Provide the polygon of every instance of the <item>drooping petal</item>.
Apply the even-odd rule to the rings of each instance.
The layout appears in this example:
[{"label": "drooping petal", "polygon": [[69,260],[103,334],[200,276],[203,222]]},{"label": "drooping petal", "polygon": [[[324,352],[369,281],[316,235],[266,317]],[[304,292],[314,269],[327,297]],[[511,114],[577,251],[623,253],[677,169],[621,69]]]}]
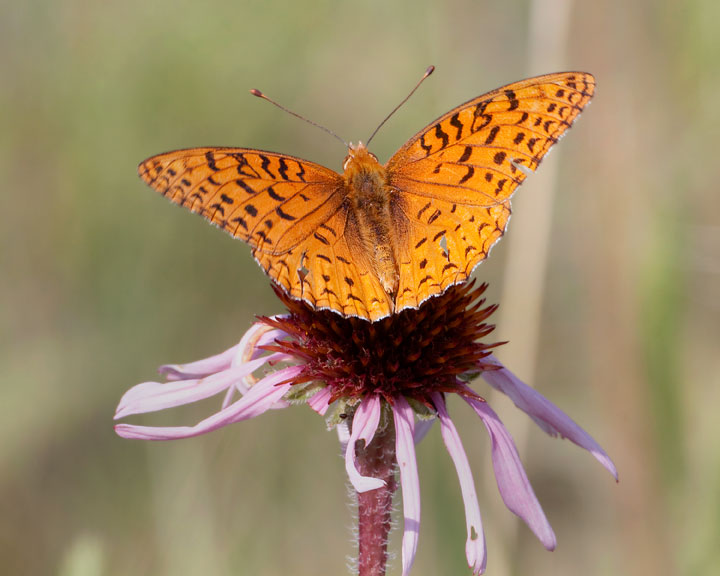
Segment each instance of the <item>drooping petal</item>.
[{"label": "drooping petal", "polygon": [[165,383],[147,382],[136,385],[125,393],[120,401],[114,419],[122,418],[130,415],[151,412],[187,404],[210,397],[232,387],[242,377],[256,370],[266,362],[268,358],[260,358],[239,366],[225,370],[198,380],[169,381]]},{"label": "drooping petal", "polygon": [[379,488],[385,485],[385,481],[377,478],[362,476],[357,469],[355,459],[355,445],[358,440],[363,439],[366,445],[370,443],[376,432],[381,413],[381,402],[378,395],[370,395],[361,401],[353,417],[350,436],[345,452],[345,460],[346,470],[353,486],[358,493],[362,493]]},{"label": "drooping petal", "polygon": [[271,343],[275,340],[288,335],[284,332],[260,322],[257,322],[250,327],[241,340],[236,349],[235,355],[232,361],[233,365],[246,362],[259,356],[266,352],[260,347]]},{"label": "drooping petal", "polygon": [[459,480],[465,508],[466,521],[468,537],[466,543],[466,555],[468,563],[474,575],[482,574],[486,567],[486,546],[479,506],[471,469],[461,441],[453,422],[450,418],[443,398],[440,393],[436,392],[432,394],[433,402],[438,412],[443,440],[455,465]]},{"label": "drooping petal", "polygon": [[163,375],[170,381],[192,379],[199,379],[204,377],[230,368],[232,362],[240,345],[237,344],[221,353],[210,357],[186,364],[173,364],[163,365],[159,367],[158,372]]},{"label": "drooping petal", "polygon": [[414,416],[412,408],[402,396],[398,395],[394,399],[393,412],[396,431],[396,456],[399,468],[403,502],[404,528],[402,543],[402,575],[407,576],[414,562],[418,541],[421,511],[419,482],[414,443]]},{"label": "drooping petal", "polygon": [[494,411],[484,402],[479,401],[474,398],[463,396],[464,400],[472,407],[482,420],[490,435],[492,444],[492,458],[495,475],[500,494],[508,509],[523,519],[546,549],[553,550],[556,545],[556,539],[553,531],[533,491],[523,467],[511,436]]},{"label": "drooping petal", "polygon": [[482,361],[502,367],[497,370],[490,370],[482,373],[482,377],[494,388],[507,395],[517,407],[527,414],[549,435],[566,438],[577,445],[587,450],[618,480],[617,470],[611,459],[598,443],[583,429],[566,414],[541,394],[523,382],[501,364],[495,356],[491,355]]},{"label": "drooping petal", "polygon": [[148,440],[168,440],[198,436],[230,424],[255,417],[266,411],[286,393],[292,385],[292,379],[301,373],[303,368],[299,366],[291,366],[278,371],[262,379],[242,397],[230,406],[222,410],[192,427],[153,427],[119,424],[114,427],[116,431],[121,437]]},{"label": "drooping petal", "polygon": [[329,408],[328,402],[332,395],[332,388],[326,386],[315,393],[313,396],[309,398],[307,402],[310,407],[319,414],[324,416]]}]

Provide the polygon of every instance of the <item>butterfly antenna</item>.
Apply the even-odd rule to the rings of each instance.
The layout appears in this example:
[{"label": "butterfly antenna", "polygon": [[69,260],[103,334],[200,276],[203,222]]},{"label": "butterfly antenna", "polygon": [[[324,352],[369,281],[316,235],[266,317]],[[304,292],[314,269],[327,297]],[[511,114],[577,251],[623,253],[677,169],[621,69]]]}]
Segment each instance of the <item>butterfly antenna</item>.
[{"label": "butterfly antenna", "polygon": [[393,109],[391,113],[387,115],[385,119],[380,123],[367,141],[366,146],[367,146],[377,133],[380,129],[388,120],[415,92],[426,78],[431,75],[436,68],[432,65],[428,67],[423,76],[409,94]]},{"label": "butterfly antenna", "polygon": [[284,107],[271,99],[257,89],[251,89],[250,93],[269,102],[287,113],[300,119],[326,132],[344,144],[346,148],[350,145],[331,130],[304,117]]}]

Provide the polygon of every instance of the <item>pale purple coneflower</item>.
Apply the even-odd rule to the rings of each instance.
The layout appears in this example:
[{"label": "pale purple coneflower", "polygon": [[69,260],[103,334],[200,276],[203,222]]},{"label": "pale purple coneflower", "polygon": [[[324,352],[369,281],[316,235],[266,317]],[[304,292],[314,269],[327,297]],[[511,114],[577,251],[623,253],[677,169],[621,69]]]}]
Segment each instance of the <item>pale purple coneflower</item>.
[{"label": "pale purple coneflower", "polygon": [[[189,364],[162,366],[159,371],[167,377],[166,383],[148,382],[136,385],[123,396],[117,408],[116,419],[187,404],[225,392],[220,411],[191,427],[153,427],[117,424],[115,429],[121,437],[149,440],[167,440],[192,437],[256,416],[268,410],[304,401],[337,428],[344,446],[346,471],[358,497],[359,576],[385,575],[392,500],[397,469],[401,486],[404,523],[402,543],[402,574],[407,576],[415,558],[420,526],[420,496],[415,447],[435,419],[439,421],[442,437],[456,469],[464,502],[467,528],[466,557],[473,574],[483,574],[486,564],[486,547],[475,486],[467,457],[446,405],[447,395],[457,394],[477,413],[491,437],[491,456],[499,491],[508,509],[523,519],[547,550],[555,549],[556,538],[529,482],[511,436],[490,406],[467,383],[478,373],[488,384],[506,395],[549,435],[564,437],[589,451],[617,479],[616,469],[607,454],[582,428],[542,395],[518,379],[490,353],[496,345],[481,342],[494,328],[485,322],[497,306],[486,306],[481,296],[487,285],[474,286],[472,282],[451,287],[445,294],[428,300],[417,310],[409,309],[374,323],[356,318],[344,318],[330,311],[315,310],[276,291],[289,310],[289,314],[259,319],[236,346],[218,355]],[[269,370],[262,378],[254,375],[261,369]]]}]

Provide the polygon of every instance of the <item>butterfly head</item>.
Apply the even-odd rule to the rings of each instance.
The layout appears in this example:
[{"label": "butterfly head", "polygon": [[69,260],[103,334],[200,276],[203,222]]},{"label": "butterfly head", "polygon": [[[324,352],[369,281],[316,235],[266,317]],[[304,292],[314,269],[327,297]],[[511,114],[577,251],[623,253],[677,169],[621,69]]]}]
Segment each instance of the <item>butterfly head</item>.
[{"label": "butterfly head", "polygon": [[343,164],[343,168],[346,173],[353,170],[353,165],[359,166],[365,164],[379,164],[377,157],[369,151],[363,143],[359,141],[356,145],[350,143],[348,150],[348,154],[344,160]]}]

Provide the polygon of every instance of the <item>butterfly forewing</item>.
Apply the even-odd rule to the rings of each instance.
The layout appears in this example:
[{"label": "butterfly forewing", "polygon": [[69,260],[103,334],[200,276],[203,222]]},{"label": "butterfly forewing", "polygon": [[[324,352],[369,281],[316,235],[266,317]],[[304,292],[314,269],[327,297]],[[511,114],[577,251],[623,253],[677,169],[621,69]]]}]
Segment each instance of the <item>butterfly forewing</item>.
[{"label": "butterfly forewing", "polygon": [[255,250],[278,254],[287,252],[313,233],[317,227],[340,208],[342,179],[337,173],[316,164],[288,156],[255,150],[236,148],[197,148],[170,152],[149,158],[139,166],[139,174],[149,185],[176,203],[202,215],[212,223],[249,243]]},{"label": "butterfly forewing", "polygon": [[[389,185],[395,192],[410,224],[410,236],[405,242],[410,246],[410,257],[401,262],[401,284],[396,308],[415,306],[428,297],[441,292],[453,283],[464,281],[478,263],[486,258],[492,245],[503,235],[510,213],[510,196],[530,172],[535,170],[544,156],[570,126],[594,93],[595,79],[588,73],[570,72],[543,76],[511,84],[476,98],[448,112],[414,136],[387,163]],[[438,246],[438,239],[444,238],[448,251]]]}]

